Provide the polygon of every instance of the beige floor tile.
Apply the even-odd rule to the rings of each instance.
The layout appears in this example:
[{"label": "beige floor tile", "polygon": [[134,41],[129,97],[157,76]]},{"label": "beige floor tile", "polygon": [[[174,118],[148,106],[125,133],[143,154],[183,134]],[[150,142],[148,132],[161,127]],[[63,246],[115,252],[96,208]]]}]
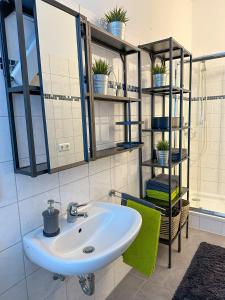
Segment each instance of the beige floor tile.
[{"label": "beige floor tile", "polygon": [[122,281],[113,291],[107,299],[108,300],[171,300],[191,261],[201,242],[206,242],[224,247],[225,247],[225,237],[194,229],[190,229],[189,239],[186,239],[184,235],[182,238],[182,252],[178,254],[177,247],[177,241],[174,241],[172,253],[172,268],[168,270],[168,247],[164,245],[160,244],[159,247],[156,269],[151,278],[147,278],[133,269],[128,274]]}]

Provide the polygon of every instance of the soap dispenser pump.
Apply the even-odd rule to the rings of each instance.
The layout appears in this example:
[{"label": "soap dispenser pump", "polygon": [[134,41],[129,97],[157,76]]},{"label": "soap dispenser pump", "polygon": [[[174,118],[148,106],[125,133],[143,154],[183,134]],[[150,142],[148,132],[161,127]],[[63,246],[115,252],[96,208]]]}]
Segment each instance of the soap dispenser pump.
[{"label": "soap dispenser pump", "polygon": [[60,203],[53,200],[48,200],[48,208],[42,213],[44,226],[43,233],[44,236],[49,237],[53,237],[59,234],[60,230],[59,225],[59,210],[54,208],[54,203]]}]

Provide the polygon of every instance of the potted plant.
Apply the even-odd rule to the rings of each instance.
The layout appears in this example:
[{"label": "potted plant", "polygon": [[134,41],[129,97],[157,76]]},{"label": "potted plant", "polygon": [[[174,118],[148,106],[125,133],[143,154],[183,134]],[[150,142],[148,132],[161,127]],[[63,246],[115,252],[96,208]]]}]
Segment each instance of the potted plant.
[{"label": "potted plant", "polygon": [[108,81],[110,73],[110,67],[108,63],[105,60],[101,59],[96,59],[92,67],[93,75],[94,93],[99,94],[107,94],[108,90]]},{"label": "potted plant", "polygon": [[108,11],[110,12],[105,13],[105,20],[107,24],[107,31],[114,35],[114,36],[124,39],[125,33],[125,26],[129,19],[127,17],[127,11],[125,10],[121,7],[117,8],[117,7],[112,10]]},{"label": "potted plant", "polygon": [[153,87],[160,87],[165,85],[166,83],[166,67],[164,63],[160,64],[162,65],[157,64],[152,67],[153,84]]},{"label": "potted plant", "polygon": [[160,141],[159,141],[157,145],[158,155],[158,160],[161,166],[162,165],[166,165],[168,164],[169,152],[169,145],[168,141],[164,141],[162,140]]}]

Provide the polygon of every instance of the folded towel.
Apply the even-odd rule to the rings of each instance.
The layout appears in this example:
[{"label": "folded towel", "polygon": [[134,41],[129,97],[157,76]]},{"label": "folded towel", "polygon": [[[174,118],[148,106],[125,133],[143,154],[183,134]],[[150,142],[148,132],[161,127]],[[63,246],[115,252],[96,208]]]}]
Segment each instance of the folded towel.
[{"label": "folded towel", "polygon": [[[153,189],[162,191],[167,192],[169,192],[169,175],[165,174],[159,174],[159,175],[151,179],[147,182],[147,189]],[[172,190],[178,187],[179,185],[179,177],[175,175],[172,175],[171,178],[171,188]]]},{"label": "folded towel", "polygon": [[[168,201],[169,201],[169,193],[162,192],[157,190],[146,189],[146,193],[148,197],[161,200]],[[177,189],[172,190],[171,197],[172,200],[174,200],[179,193],[179,187],[175,188]]]},{"label": "folded towel", "polygon": [[160,212],[156,210],[135,202],[128,200],[127,203],[128,206],[136,210],[141,214],[142,218],[142,225],[138,235],[134,241],[128,249],[123,255],[123,261],[127,264],[133,267],[140,272],[149,277],[154,271],[157,257],[160,229],[161,220],[161,216]]}]

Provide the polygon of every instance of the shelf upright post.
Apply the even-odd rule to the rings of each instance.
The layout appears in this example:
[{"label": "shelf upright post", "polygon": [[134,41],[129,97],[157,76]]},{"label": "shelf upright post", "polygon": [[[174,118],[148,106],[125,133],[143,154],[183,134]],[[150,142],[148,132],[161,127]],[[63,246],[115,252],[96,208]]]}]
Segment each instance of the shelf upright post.
[{"label": "shelf upright post", "polygon": [[[155,115],[155,97],[154,93],[151,93],[151,128],[153,128],[153,119]],[[153,157],[153,151],[155,143],[155,139],[153,130],[151,130],[151,158],[150,158],[152,161]],[[151,68],[152,68],[155,62],[156,57],[152,54],[148,54],[150,55],[151,63]],[[151,167],[151,176],[154,177],[155,177],[155,171],[154,167]],[[153,87],[153,75],[151,70],[151,87]]]},{"label": "shelf upright post", "polygon": [[173,87],[173,41],[171,37],[169,40],[169,261],[168,266],[170,269],[172,265],[171,261],[172,251],[172,195],[171,191],[172,181],[172,130],[172,111]]},{"label": "shelf upright post", "polygon": [[15,0],[15,7],[16,13],[17,27],[19,47],[21,66],[21,71],[23,86],[23,90],[24,102],[26,122],[28,143],[29,153],[31,176],[36,178],[37,174],[36,159],[34,141],[33,130],[32,117],[30,97],[28,71],[26,55],[25,35],[24,31],[23,12],[22,4],[21,0]]},{"label": "shelf upright post", "polygon": [[[179,128],[180,126],[179,135],[179,156],[180,162],[182,159],[182,148],[183,128],[183,75],[184,55],[184,51],[182,47],[180,50],[180,112]],[[179,166],[179,195],[181,194],[182,182],[182,163],[180,163]],[[178,252],[181,252],[181,223],[179,223],[178,245]],[[182,198],[180,198],[179,203],[179,210],[181,210],[182,206]]]},{"label": "shelf upright post", "polygon": [[[124,97],[127,97],[127,65],[127,58],[126,54],[122,54],[120,55],[123,63],[123,72],[124,90]],[[128,109],[128,105],[130,104],[124,103],[124,121],[128,121],[129,120],[128,115],[129,114]],[[124,127],[124,137],[126,144],[129,140],[128,135],[128,127],[126,124]]]},{"label": "shelf upright post", "polygon": [[[165,103],[166,99],[166,98],[164,94],[163,94],[162,98],[163,96],[162,103],[162,116],[165,117],[165,109],[166,101]],[[166,132],[162,131],[162,139],[164,142],[165,138],[165,133]],[[162,168],[162,172],[164,175],[165,171],[164,168]]]},{"label": "shelf upright post", "polygon": [[[139,143],[142,143],[142,123],[141,125],[142,118],[142,74],[141,70],[142,64],[141,49],[138,53],[138,98],[141,99],[141,101],[138,102],[138,120],[140,123],[138,126]],[[142,148],[140,148],[139,151],[139,187],[140,197],[143,198],[143,183],[142,164]]]},{"label": "shelf upright post", "polygon": [[16,138],[16,129],[14,115],[13,98],[12,93],[10,93],[8,89],[11,87],[10,71],[8,52],[7,41],[5,23],[5,17],[6,17],[5,13],[3,9],[0,9],[0,24],[1,46],[2,59],[3,69],[3,74],[5,78],[5,85],[7,100],[7,105],[9,117],[9,123],[11,135],[12,152],[13,156],[14,169],[15,173],[16,171],[19,167],[19,163],[18,150]]},{"label": "shelf upright post", "polygon": [[[189,68],[189,96],[188,121],[188,148],[187,173],[187,199],[189,202],[190,198],[190,194],[189,190],[190,186],[190,151],[191,133],[191,113],[192,95],[192,91],[191,93],[192,87],[192,55],[190,55]],[[186,226],[186,238],[188,238],[189,230],[189,217],[188,215]]]},{"label": "shelf upright post", "polygon": [[92,76],[92,61],[91,40],[91,32],[90,23],[85,18],[83,25],[84,23],[84,39],[85,57],[86,65],[85,63],[86,69],[87,93],[88,92],[89,93],[88,106],[88,111],[89,129],[90,151],[90,155],[93,160],[97,159],[96,158],[96,145],[95,124],[95,120],[94,99],[93,83]]}]

